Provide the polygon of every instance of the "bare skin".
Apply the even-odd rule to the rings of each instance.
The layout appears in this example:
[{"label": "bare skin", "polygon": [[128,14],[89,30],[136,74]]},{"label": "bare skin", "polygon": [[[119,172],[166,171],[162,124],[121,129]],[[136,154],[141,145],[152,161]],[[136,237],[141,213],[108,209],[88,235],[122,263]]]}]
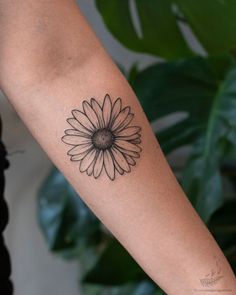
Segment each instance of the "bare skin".
[{"label": "bare skin", "polygon": [[[8,1],[0,0],[0,84],[1,88],[24,122],[54,163],[64,174],[86,203],[124,246],[153,280],[168,294],[209,294],[214,289],[221,294],[236,294],[236,283],[234,274],[218,245],[191,205],[172,172],[152,131],[145,115],[133,91],[105,51],[80,12],[73,0],[14,0]],[[135,165],[123,162],[120,154],[116,161],[124,172],[113,167],[109,157],[104,155],[101,173],[96,177],[99,166],[89,176],[85,162],[81,164],[82,160],[70,161],[82,151],[80,145],[72,156],[66,153],[77,144],[65,142],[72,139],[64,136],[74,132],[76,142],[84,140],[76,128],[68,124],[67,118],[77,119],[75,110],[83,112],[90,118],[83,108],[83,103],[92,105],[91,97],[102,107],[107,93],[113,106],[117,98],[121,98],[122,108],[128,106],[134,115],[129,124],[124,128],[136,126],[141,128],[130,134],[133,139],[129,142],[139,155],[133,158]],[[119,145],[117,132],[115,140],[107,130],[102,132],[104,142],[101,142],[100,134],[90,138],[98,149],[111,147],[111,142]],[[109,114],[109,103],[103,108],[102,123]],[[86,119],[82,116],[77,120],[86,126]],[[213,280],[208,280],[208,274],[213,271]],[[125,139],[124,146],[129,148]],[[116,156],[111,153],[113,161]],[[127,155],[121,148],[122,154]]]}]

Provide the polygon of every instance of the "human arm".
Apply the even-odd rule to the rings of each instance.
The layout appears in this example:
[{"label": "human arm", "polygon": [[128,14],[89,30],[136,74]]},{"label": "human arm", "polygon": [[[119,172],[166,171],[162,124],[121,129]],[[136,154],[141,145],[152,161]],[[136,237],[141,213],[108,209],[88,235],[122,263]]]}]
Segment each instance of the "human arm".
[{"label": "human arm", "polygon": [[[190,204],[172,173],[152,132],[149,124],[132,90],[106,53],[80,13],[73,1],[64,0],[40,1],[29,0],[4,2],[0,0],[1,15],[0,50],[0,79],[1,87],[25,123],[53,161],[64,174],[90,207],[126,248],[150,276],[169,294],[194,294],[193,289],[201,288],[198,281],[215,266],[214,254],[219,259],[224,276],[217,284],[217,288],[235,290],[235,278],[224,256],[212,237]],[[136,165],[131,167],[131,171],[122,175],[116,173],[112,182],[105,172],[105,168],[97,179],[79,171],[81,161],[71,161],[67,154],[70,146],[61,141],[65,129],[72,129],[65,120],[72,117],[71,111],[75,109],[82,110],[82,102],[93,97],[101,104],[106,93],[110,94],[113,104],[117,97],[121,97],[123,106],[130,106],[134,117],[131,125],[141,127],[141,145],[140,158],[134,158]]]}]

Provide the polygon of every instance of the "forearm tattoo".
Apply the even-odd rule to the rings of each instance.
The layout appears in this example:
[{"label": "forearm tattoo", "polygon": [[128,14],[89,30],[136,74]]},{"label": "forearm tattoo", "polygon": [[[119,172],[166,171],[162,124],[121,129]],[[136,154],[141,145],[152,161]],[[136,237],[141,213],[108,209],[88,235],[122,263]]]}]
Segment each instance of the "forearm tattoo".
[{"label": "forearm tattoo", "polygon": [[66,120],[72,128],[65,130],[65,134],[62,138],[62,141],[67,144],[73,146],[67,153],[71,161],[79,161],[79,172],[86,172],[88,176],[93,176],[96,180],[103,172],[108,176],[110,180],[114,180],[118,174],[123,175],[131,171],[131,166],[135,166],[142,150],[141,145],[141,127],[132,125],[131,123],[134,116],[129,106],[122,106],[121,98],[118,98],[113,102],[107,93],[101,104],[92,97],[89,102],[85,100],[82,103],[82,111],[77,109],[72,110],[72,117]]}]

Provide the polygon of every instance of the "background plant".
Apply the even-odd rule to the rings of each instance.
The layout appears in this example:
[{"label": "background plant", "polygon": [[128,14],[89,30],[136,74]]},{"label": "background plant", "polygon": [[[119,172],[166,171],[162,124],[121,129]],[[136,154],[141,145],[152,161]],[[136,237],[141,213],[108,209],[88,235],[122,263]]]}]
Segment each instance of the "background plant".
[{"label": "background plant", "polygon": [[[236,273],[236,196],[236,165],[236,68],[235,57],[236,41],[234,17],[236,13],[236,2],[232,0],[223,1],[207,0],[190,1],[186,0],[139,0],[133,1],[107,0],[97,0],[96,5],[108,29],[121,44],[133,51],[145,53],[161,58],[162,62],[154,63],[143,70],[134,65],[126,75],[142,105],[150,122],[173,114],[182,113],[181,119],[157,132],[157,137],[166,155],[188,146],[190,151],[185,164],[177,170],[173,167],[179,180],[191,202],[218,242]],[[165,294],[162,290],[150,280],[124,249],[105,228],[81,200],[60,173],[54,168],[43,184],[39,192],[38,213],[39,222],[47,242],[51,251],[69,259],[78,259],[83,267],[81,281],[85,294],[150,295]],[[185,34],[189,29],[198,41],[200,50],[193,49]]]}]

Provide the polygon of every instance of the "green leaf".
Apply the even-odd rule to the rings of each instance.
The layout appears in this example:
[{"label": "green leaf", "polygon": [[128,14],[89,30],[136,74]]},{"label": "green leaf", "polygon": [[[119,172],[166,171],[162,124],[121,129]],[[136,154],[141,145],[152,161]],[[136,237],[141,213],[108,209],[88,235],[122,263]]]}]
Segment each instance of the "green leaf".
[{"label": "green leaf", "polygon": [[[188,117],[187,119],[182,120],[171,126],[161,131],[160,132],[157,136],[163,150],[165,154],[167,154],[177,149],[178,148],[191,144],[196,138],[200,132],[202,128],[202,124],[199,122],[195,121],[195,122]],[[185,127],[188,126],[188,128]]]},{"label": "green leaf", "polygon": [[140,41],[136,33],[135,29],[133,25],[132,19],[129,8],[129,1],[116,1],[118,0],[111,1],[101,0],[97,0],[96,3],[97,7],[103,18],[108,28],[115,36],[119,41],[129,48],[134,49],[140,45]]},{"label": "green leaf", "polygon": [[178,14],[183,15],[182,19],[189,25],[201,44],[206,50],[210,54],[229,53],[227,52],[235,53],[236,47],[236,38],[235,34],[236,28],[236,23],[234,19],[236,12],[236,2],[233,0],[201,0],[197,1],[181,0],[136,0],[137,20],[141,32],[138,33],[134,25],[133,14],[129,0],[122,1],[118,0],[107,1],[105,0],[97,0],[96,2],[98,9],[102,16],[106,25],[113,35],[126,47],[134,51],[143,52],[170,59],[182,57],[189,57],[193,55],[186,43],[178,24],[179,17],[176,14],[176,10],[175,4],[178,8]]},{"label": "green leaf", "polygon": [[224,79],[219,86],[213,101],[203,135],[198,142],[194,145],[193,153],[187,164],[183,180],[183,185],[187,192],[190,192],[191,200],[197,210],[203,219],[203,220],[208,221],[212,213],[221,206],[224,200],[220,173],[220,165],[227,153],[229,145],[234,145],[234,139],[236,136],[236,118],[235,114],[236,108],[236,67],[229,70]]},{"label": "green leaf", "polygon": [[184,118],[160,131],[157,135],[164,152],[168,153],[178,148],[188,145],[193,145],[192,155],[189,160],[185,169],[183,180],[183,186],[192,203],[202,218],[207,221],[211,215],[223,203],[223,194],[219,169],[222,162],[230,149],[235,146],[236,130],[235,113],[236,109],[235,62],[230,56],[219,56],[217,57],[205,59],[200,57],[191,59],[159,64],[152,66],[137,74],[133,80],[133,87],[150,121],[172,114],[179,112],[185,114]]},{"label": "green leaf", "polygon": [[206,0],[191,1],[187,0],[175,0],[172,2],[176,3],[195,34],[209,54],[215,54],[232,51],[231,52],[235,51],[236,47],[236,37],[235,33],[236,29],[236,22],[234,21],[236,13],[236,1],[232,0]]},{"label": "green leaf", "polygon": [[220,161],[218,154],[218,145],[215,146],[215,151],[211,151],[211,154],[209,155],[210,151],[208,151],[208,156],[204,156],[204,148],[206,144],[206,138],[201,138],[194,144],[191,156],[188,161],[186,166],[184,170],[183,177],[182,185],[194,207],[205,222],[207,222],[214,211],[220,207],[223,203],[223,193],[221,180],[221,176],[219,171]]},{"label": "green leaf", "polygon": [[139,73],[138,66],[135,62],[130,69],[128,73],[128,75],[126,75],[126,77],[128,81],[131,86],[133,85],[133,81],[135,81],[136,77],[138,74]]},{"label": "green leaf", "polygon": [[[192,118],[206,117],[219,81],[217,81],[210,62],[202,58],[192,58],[194,59],[180,60],[172,62],[155,64],[140,72],[136,76],[133,82],[133,87],[144,109],[147,116],[150,121],[161,118],[174,112],[184,112],[191,115]],[[229,63],[228,59],[226,58],[225,63]]]},{"label": "green leaf", "polygon": [[100,238],[100,224],[98,220],[94,215],[82,201],[63,176],[58,170],[53,169],[42,185],[38,194],[38,217],[39,223],[48,245],[51,251],[63,254],[64,255],[69,258],[75,252],[81,249],[97,242]]},{"label": "green leaf", "polygon": [[98,9],[101,14],[106,25],[113,35],[125,46],[133,51],[149,53],[150,54],[163,57],[169,59],[180,57],[187,57],[193,55],[193,54],[187,46],[177,24],[176,19],[172,11],[171,2],[167,0],[160,0],[152,1],[140,0],[136,1],[137,9],[141,31],[141,36],[137,33],[134,25],[133,24],[132,14],[130,8],[130,1],[126,0],[122,1],[118,0],[106,1],[108,0],[96,0],[96,4]]},{"label": "green leaf", "polygon": [[169,153],[177,148],[193,143],[195,139],[201,135],[205,127],[209,112],[220,80],[223,79],[224,75],[232,61],[229,55],[215,58],[205,59],[199,57],[185,60],[180,60],[173,62],[156,64],[140,72],[138,72],[133,80],[132,85],[144,109],[149,121],[153,121],[174,113],[180,112],[186,115],[183,119],[159,132],[157,136],[165,153]]},{"label": "green leaf", "polygon": [[225,204],[214,213],[208,223],[208,226],[211,231],[214,235],[219,235],[223,234],[224,235],[233,235],[235,244],[236,246],[236,238],[235,240],[236,234],[236,213],[235,215],[236,209],[236,199],[231,199],[233,200],[228,200]]},{"label": "green leaf", "polygon": [[125,249],[121,245],[117,240],[112,240],[109,244],[98,260],[94,267],[86,274],[83,280],[83,283],[95,284],[110,285],[118,285],[126,283],[132,281],[136,281],[141,279],[145,279],[147,276],[139,266]]}]

